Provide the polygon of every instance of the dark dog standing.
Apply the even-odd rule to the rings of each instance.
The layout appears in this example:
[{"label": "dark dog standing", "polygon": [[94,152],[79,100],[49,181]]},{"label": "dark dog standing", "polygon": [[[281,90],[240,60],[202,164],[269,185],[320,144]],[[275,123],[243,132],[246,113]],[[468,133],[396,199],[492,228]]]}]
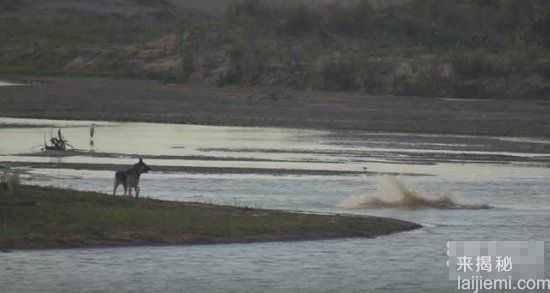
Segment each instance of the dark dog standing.
[{"label": "dark dog standing", "polygon": [[142,158],[140,158],[138,163],[135,164],[130,168],[126,170],[116,171],[115,175],[113,195],[116,195],[116,191],[119,185],[123,184],[124,190],[124,195],[132,196],[132,189],[134,189],[136,198],[139,197],[140,188],[139,187],[139,182],[141,174],[149,172],[151,168],[143,162]]}]

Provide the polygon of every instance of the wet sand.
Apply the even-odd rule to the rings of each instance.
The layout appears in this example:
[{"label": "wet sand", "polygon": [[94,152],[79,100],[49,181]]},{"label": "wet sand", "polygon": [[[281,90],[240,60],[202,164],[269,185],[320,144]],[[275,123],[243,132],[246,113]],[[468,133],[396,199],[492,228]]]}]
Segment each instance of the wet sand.
[{"label": "wet sand", "polygon": [[[169,160],[189,160],[212,161],[257,162],[290,163],[339,163],[343,161],[330,160],[296,159],[291,160],[287,159],[268,159],[247,157],[245,156],[240,157],[238,153],[255,152],[270,154],[304,154],[337,155],[341,152],[333,151],[305,150],[261,150],[239,149],[199,149],[204,152],[215,151],[230,153],[235,153],[236,156],[224,157],[220,156],[198,155],[147,155],[120,153],[98,152],[83,150],[51,151],[52,150],[38,152],[17,154],[16,157],[57,158],[61,158],[83,156],[94,158],[135,158]],[[524,162],[537,163],[547,165],[550,163],[550,155],[543,154],[517,153],[504,154],[492,153],[459,152],[423,153],[420,152],[416,153],[405,150],[399,151],[382,151],[368,150],[361,152],[355,152],[362,157],[358,162],[369,163],[380,162],[375,159],[384,159],[384,163],[391,164],[408,164],[431,165],[441,162],[466,163],[501,163]],[[386,160],[391,156],[395,157],[395,161]],[[348,162],[354,162],[353,159]]]},{"label": "wet sand", "polygon": [[14,87],[0,87],[0,116],[14,117],[88,120],[163,122],[215,125],[248,126],[273,126],[297,128],[340,129],[379,131],[487,135],[530,137],[550,137],[550,100],[501,99],[480,99],[465,101],[458,99],[383,96],[334,92],[286,91],[280,95],[270,93],[278,93],[280,89],[220,88],[197,85],[166,85],[155,81],[137,80],[120,80],[89,78],[18,78],[26,80],[37,81],[28,86]]},{"label": "wet sand", "polygon": [[290,162],[306,163],[313,162],[322,162],[324,161],[312,160],[294,160],[272,159],[267,159],[243,157],[222,157],[214,156],[192,155],[184,155],[180,156],[176,155],[152,155],[130,154],[88,151],[84,150],[70,150],[64,151],[48,150],[46,151],[19,154],[16,156],[33,157],[41,157],[60,158],[80,156],[85,156],[93,158],[122,158],[120,157],[139,159],[137,158],[150,159],[175,160],[191,160],[214,161],[234,161],[257,162],[279,162],[283,163]]},{"label": "wet sand", "polygon": [[[431,176],[427,174],[409,173],[356,171],[322,170],[296,169],[260,168],[226,167],[213,167],[191,166],[172,166],[150,165],[155,172],[180,172],[191,174],[230,174],[285,175],[323,175],[327,176],[344,175],[361,175],[363,174],[368,176],[389,175],[397,176],[401,175],[412,176]],[[62,169],[111,171],[123,169],[124,166],[113,164],[97,164],[75,163],[38,162],[11,162],[7,161],[2,163],[14,168],[17,167],[25,167],[45,169]]]}]

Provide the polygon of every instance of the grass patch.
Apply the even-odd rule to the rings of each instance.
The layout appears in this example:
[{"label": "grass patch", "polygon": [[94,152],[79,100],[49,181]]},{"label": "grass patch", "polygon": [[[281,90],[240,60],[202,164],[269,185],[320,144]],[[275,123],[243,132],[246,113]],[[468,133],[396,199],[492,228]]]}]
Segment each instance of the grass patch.
[{"label": "grass patch", "polygon": [[320,215],[293,213],[279,211],[192,203],[172,202],[148,199],[135,199],[123,197],[115,197],[98,193],[29,186],[22,186],[14,196],[0,196],[0,249],[28,249],[100,246],[207,244],[264,241],[306,240],[348,237],[371,237],[420,228],[415,224],[397,220],[372,217],[358,217],[335,215]]}]

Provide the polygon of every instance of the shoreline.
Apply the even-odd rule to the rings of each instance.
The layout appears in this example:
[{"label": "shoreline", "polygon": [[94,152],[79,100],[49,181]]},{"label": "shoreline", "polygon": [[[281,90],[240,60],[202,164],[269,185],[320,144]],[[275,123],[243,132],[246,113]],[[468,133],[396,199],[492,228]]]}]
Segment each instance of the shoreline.
[{"label": "shoreline", "polygon": [[316,235],[312,236],[306,235],[298,235],[286,237],[275,237],[272,239],[252,239],[244,240],[212,241],[201,241],[201,240],[178,243],[161,243],[145,241],[138,241],[130,243],[118,243],[78,246],[57,246],[41,248],[32,247],[6,248],[0,247],[0,255],[3,253],[10,253],[16,251],[31,251],[54,250],[67,250],[90,249],[116,249],[148,247],[152,248],[173,247],[205,246],[222,245],[254,244],[269,243],[309,242],[310,241],[326,241],[346,239],[373,239],[379,237],[388,236],[397,233],[402,233],[424,228],[420,226],[417,228],[406,230],[393,232],[388,234],[384,234],[376,236],[364,236],[360,235],[356,236],[352,235],[348,236],[330,235]]},{"label": "shoreline", "polygon": [[417,224],[401,220],[369,216],[344,215],[340,214],[328,215],[197,203],[155,200],[146,198],[135,199],[121,196],[114,197],[104,194],[46,187],[28,186],[21,186],[14,196],[0,193],[0,251],[48,249],[160,246],[178,246],[299,241],[307,241],[352,238],[371,238],[422,228]]}]

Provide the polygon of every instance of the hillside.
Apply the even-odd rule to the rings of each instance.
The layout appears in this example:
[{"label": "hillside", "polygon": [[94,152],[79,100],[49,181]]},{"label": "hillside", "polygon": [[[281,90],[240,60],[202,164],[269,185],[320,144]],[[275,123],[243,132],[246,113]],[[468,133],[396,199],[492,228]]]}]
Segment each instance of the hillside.
[{"label": "hillside", "polygon": [[[189,9],[197,9],[209,11],[223,11],[230,4],[235,0],[167,0],[176,7],[180,8]],[[378,7],[385,7],[389,5],[400,5],[411,0],[369,0],[372,5]],[[351,2],[354,0],[306,0],[303,2],[310,6],[323,5],[329,3],[336,3]],[[272,0],[269,2],[273,3],[280,2],[278,3],[291,2],[295,0]]]},{"label": "hillside", "polygon": [[212,0],[197,1],[167,0],[162,1],[136,0],[103,1],[57,0],[42,2],[23,0],[7,0],[0,3],[0,24],[8,33],[0,35],[0,74],[80,75],[158,79],[169,82],[196,82],[216,86],[265,86],[305,90],[352,91],[373,94],[414,96],[441,96],[473,98],[546,98],[550,92],[550,3],[542,0],[514,1],[425,0],[395,1],[390,6],[384,1],[351,0],[346,2],[325,0],[314,1]]}]

